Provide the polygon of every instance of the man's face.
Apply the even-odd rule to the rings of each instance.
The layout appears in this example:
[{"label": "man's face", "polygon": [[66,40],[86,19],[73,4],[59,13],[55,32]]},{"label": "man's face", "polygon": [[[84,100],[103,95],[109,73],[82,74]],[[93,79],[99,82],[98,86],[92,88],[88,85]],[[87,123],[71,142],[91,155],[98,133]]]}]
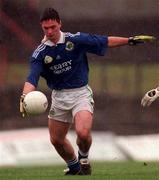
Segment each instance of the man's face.
[{"label": "man's face", "polygon": [[59,40],[60,34],[61,22],[59,23],[55,20],[50,19],[48,20],[42,21],[41,24],[44,34],[46,35],[48,39],[54,42],[57,42]]}]

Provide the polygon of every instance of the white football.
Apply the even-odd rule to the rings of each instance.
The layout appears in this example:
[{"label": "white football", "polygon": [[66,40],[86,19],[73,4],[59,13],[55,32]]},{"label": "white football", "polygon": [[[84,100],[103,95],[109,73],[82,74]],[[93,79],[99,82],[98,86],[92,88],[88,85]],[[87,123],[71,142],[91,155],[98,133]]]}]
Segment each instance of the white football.
[{"label": "white football", "polygon": [[45,94],[39,91],[32,91],[30,92],[25,96],[24,101],[23,100],[25,110],[28,115],[37,115],[41,114],[45,112],[48,106],[48,102],[47,98]]}]

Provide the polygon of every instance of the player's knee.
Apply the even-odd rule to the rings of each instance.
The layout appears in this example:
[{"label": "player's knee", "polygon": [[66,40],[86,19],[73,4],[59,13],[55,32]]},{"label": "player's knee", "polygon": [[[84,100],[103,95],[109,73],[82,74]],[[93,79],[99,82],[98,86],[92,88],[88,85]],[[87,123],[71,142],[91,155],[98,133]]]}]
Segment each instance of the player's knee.
[{"label": "player's knee", "polygon": [[90,136],[90,131],[86,129],[83,129],[78,131],[77,132],[78,139],[79,138],[82,140],[87,140]]},{"label": "player's knee", "polygon": [[59,138],[54,137],[50,137],[50,140],[53,146],[58,147],[63,146],[64,142]]}]

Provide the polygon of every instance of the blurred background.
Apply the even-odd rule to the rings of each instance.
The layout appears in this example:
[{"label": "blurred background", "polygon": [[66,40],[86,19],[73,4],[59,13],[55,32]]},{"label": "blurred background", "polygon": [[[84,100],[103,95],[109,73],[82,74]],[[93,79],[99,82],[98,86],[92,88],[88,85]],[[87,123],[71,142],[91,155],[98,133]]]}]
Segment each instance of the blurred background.
[{"label": "blurred background", "polygon": [[[130,46],[119,47],[110,49],[104,57],[99,57],[94,55],[88,54],[90,67],[90,85],[94,91],[95,107],[95,111],[93,131],[112,132],[118,135],[142,135],[155,134],[159,133],[159,101],[155,102],[148,108],[143,109],[140,104],[141,99],[145,92],[159,85],[159,55],[158,51],[159,23],[159,0],[92,0],[18,0],[0,0],[0,107],[1,111],[0,116],[0,131],[30,128],[47,127],[47,113],[41,116],[24,119],[20,116],[19,109],[19,100],[28,70],[28,59],[34,49],[41,41],[43,34],[39,22],[39,16],[44,8],[50,6],[54,7],[59,13],[62,20],[62,31],[75,33],[79,31],[113,36],[123,36],[127,37],[142,34],[146,34],[156,36],[157,40],[153,43],[139,45],[134,47]],[[45,82],[41,79],[39,83],[39,89],[46,93],[50,98],[51,91],[46,87]]]}]

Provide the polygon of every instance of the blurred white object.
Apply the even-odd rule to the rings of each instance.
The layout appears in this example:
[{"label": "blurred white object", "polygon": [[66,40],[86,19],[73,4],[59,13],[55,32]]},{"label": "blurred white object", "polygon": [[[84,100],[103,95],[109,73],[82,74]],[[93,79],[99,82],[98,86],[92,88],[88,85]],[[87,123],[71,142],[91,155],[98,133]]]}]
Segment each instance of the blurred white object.
[{"label": "blurred white object", "polygon": [[144,96],[141,101],[141,104],[144,108],[146,106],[150,106],[152,102],[156,100],[159,96],[159,87],[155,88],[157,89],[153,89],[147,92]]},{"label": "blurred white object", "polygon": [[31,91],[33,92],[29,92],[25,97],[23,103],[23,105],[27,114],[30,115],[37,115],[41,114],[45,112],[48,106],[48,102],[47,98],[44,93],[43,93],[39,91]]}]

